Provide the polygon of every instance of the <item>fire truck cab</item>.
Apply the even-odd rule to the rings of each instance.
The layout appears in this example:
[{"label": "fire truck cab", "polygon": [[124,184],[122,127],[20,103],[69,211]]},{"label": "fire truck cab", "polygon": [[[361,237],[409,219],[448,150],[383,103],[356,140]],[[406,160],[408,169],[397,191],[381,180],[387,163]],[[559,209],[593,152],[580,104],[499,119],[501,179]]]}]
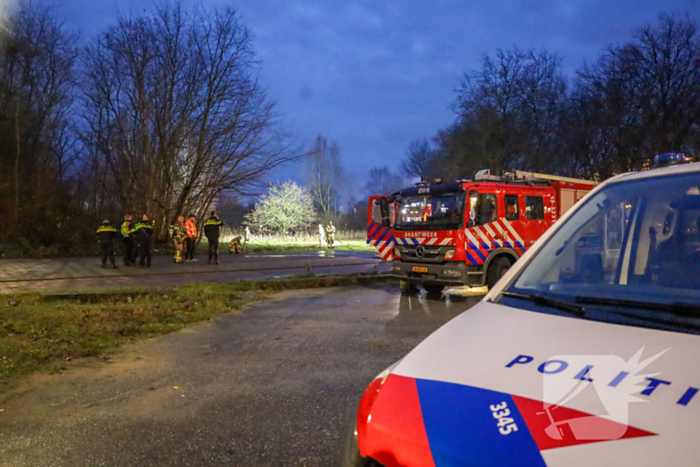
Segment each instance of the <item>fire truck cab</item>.
[{"label": "fire truck cab", "polygon": [[383,260],[393,260],[392,275],[399,279],[411,283],[421,283],[428,292],[440,292],[445,285],[493,286],[498,280],[557,219],[595,186],[597,182],[519,171],[506,173],[502,176],[491,175],[487,169],[477,173],[474,181],[461,179],[454,183],[420,183],[389,196],[374,196],[370,198],[367,242],[376,247]]}]

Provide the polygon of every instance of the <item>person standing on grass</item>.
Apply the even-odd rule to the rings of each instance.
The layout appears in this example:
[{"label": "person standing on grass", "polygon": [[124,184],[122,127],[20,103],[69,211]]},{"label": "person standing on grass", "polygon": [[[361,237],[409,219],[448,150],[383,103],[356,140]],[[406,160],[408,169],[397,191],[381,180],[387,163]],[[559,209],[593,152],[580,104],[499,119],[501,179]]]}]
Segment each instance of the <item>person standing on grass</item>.
[{"label": "person standing on grass", "polygon": [[134,264],[133,258],[135,246],[134,241],[130,234],[133,227],[132,219],[132,215],[125,215],[123,224],[121,226],[121,234],[123,245],[123,258],[124,266],[133,266]]},{"label": "person standing on grass", "polygon": [[185,224],[186,233],[185,242],[186,249],[185,254],[185,262],[194,262],[198,261],[194,258],[195,244],[197,236],[197,228],[195,223],[196,217],[192,214],[190,214]]},{"label": "person standing on grass", "polygon": [[334,248],[334,245],[336,229],[332,222],[333,221],[329,221],[326,230],[326,242],[329,248],[332,249]]},{"label": "person standing on grass", "polygon": [[322,248],[324,244],[325,236],[326,235],[325,230],[322,224],[318,224],[319,234],[319,248]]},{"label": "person standing on grass", "polygon": [[114,247],[114,242],[118,237],[118,230],[112,226],[109,220],[104,220],[101,225],[96,231],[98,236],[101,249],[102,257],[101,268],[106,269],[107,258],[109,258],[112,268],[117,269],[115,262]]},{"label": "person standing on grass", "polygon": [[223,224],[215,211],[211,211],[210,216],[205,222],[204,227],[204,233],[207,238],[209,247],[208,246],[209,264],[212,264],[213,260],[215,265],[219,265],[218,254],[220,231]]},{"label": "person standing on grass", "polygon": [[184,223],[184,216],[178,216],[177,221],[171,228],[170,235],[175,249],[174,262],[178,264],[183,262],[183,253],[184,245],[186,234],[186,229]]}]

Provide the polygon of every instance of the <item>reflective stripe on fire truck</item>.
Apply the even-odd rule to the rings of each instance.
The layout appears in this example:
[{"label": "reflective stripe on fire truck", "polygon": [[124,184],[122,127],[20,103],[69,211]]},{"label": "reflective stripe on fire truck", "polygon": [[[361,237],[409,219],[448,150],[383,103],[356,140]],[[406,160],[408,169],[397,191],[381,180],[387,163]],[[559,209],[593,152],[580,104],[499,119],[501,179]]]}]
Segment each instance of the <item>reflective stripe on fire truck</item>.
[{"label": "reflective stripe on fire truck", "polygon": [[[500,218],[493,222],[480,226],[476,226],[465,229],[466,237],[465,248],[467,264],[476,265],[484,264],[489,254],[496,248],[506,247],[514,250],[518,255],[522,255],[526,250],[522,238],[507,220]],[[501,240],[496,239],[495,236],[500,236]],[[508,240],[510,238],[515,241]]]},{"label": "reflective stripe on fire truck", "polygon": [[396,237],[395,240],[397,244],[402,245],[413,245],[411,246],[424,245],[428,246],[431,245],[442,246],[446,246],[450,245],[454,243],[454,237],[447,237],[443,239],[435,238],[404,238]]},{"label": "reflective stripe on fire truck", "polygon": [[391,259],[393,250],[395,244],[394,229],[390,227],[381,225],[374,222],[368,222],[367,244],[373,245],[378,251],[382,259],[386,261]]}]

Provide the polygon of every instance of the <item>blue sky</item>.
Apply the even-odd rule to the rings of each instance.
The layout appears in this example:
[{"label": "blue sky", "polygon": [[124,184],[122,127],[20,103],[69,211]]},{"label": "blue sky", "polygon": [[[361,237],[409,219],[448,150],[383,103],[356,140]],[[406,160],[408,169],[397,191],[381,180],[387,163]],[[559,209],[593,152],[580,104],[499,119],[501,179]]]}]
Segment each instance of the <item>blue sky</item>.
[{"label": "blue sky", "polygon": [[[301,140],[311,145],[316,135],[322,134],[339,144],[347,172],[361,185],[370,167],[385,165],[397,170],[411,140],[430,137],[453,120],[454,116],[449,107],[454,98],[454,91],[464,71],[478,67],[481,56],[515,45],[521,48],[546,48],[562,55],[564,71],[571,76],[584,61],[594,61],[606,45],[623,42],[632,37],[634,29],[646,23],[654,23],[659,13],[685,13],[700,20],[700,0],[538,0],[516,1],[418,0],[327,1],[313,0],[244,0],[236,2],[217,0],[197,0],[206,7],[229,5],[236,7],[253,32],[255,48],[261,61],[260,79],[276,100],[290,130]],[[81,30],[88,37],[108,25],[119,14],[138,13],[151,8],[151,2],[127,0],[46,0],[58,7],[58,13],[69,27]],[[275,178],[298,176],[300,169],[292,167],[276,173]]]}]

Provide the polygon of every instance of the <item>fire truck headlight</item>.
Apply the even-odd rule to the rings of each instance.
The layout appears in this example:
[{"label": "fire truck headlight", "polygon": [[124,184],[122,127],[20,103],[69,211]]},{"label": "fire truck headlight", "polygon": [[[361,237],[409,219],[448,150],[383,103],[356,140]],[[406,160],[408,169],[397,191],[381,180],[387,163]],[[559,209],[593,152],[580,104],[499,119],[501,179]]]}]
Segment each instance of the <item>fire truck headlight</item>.
[{"label": "fire truck headlight", "polygon": [[454,258],[456,251],[457,250],[449,250],[445,255],[445,260]]},{"label": "fire truck headlight", "polygon": [[399,257],[401,256],[401,252],[400,251],[396,246],[393,250],[393,255]]}]

